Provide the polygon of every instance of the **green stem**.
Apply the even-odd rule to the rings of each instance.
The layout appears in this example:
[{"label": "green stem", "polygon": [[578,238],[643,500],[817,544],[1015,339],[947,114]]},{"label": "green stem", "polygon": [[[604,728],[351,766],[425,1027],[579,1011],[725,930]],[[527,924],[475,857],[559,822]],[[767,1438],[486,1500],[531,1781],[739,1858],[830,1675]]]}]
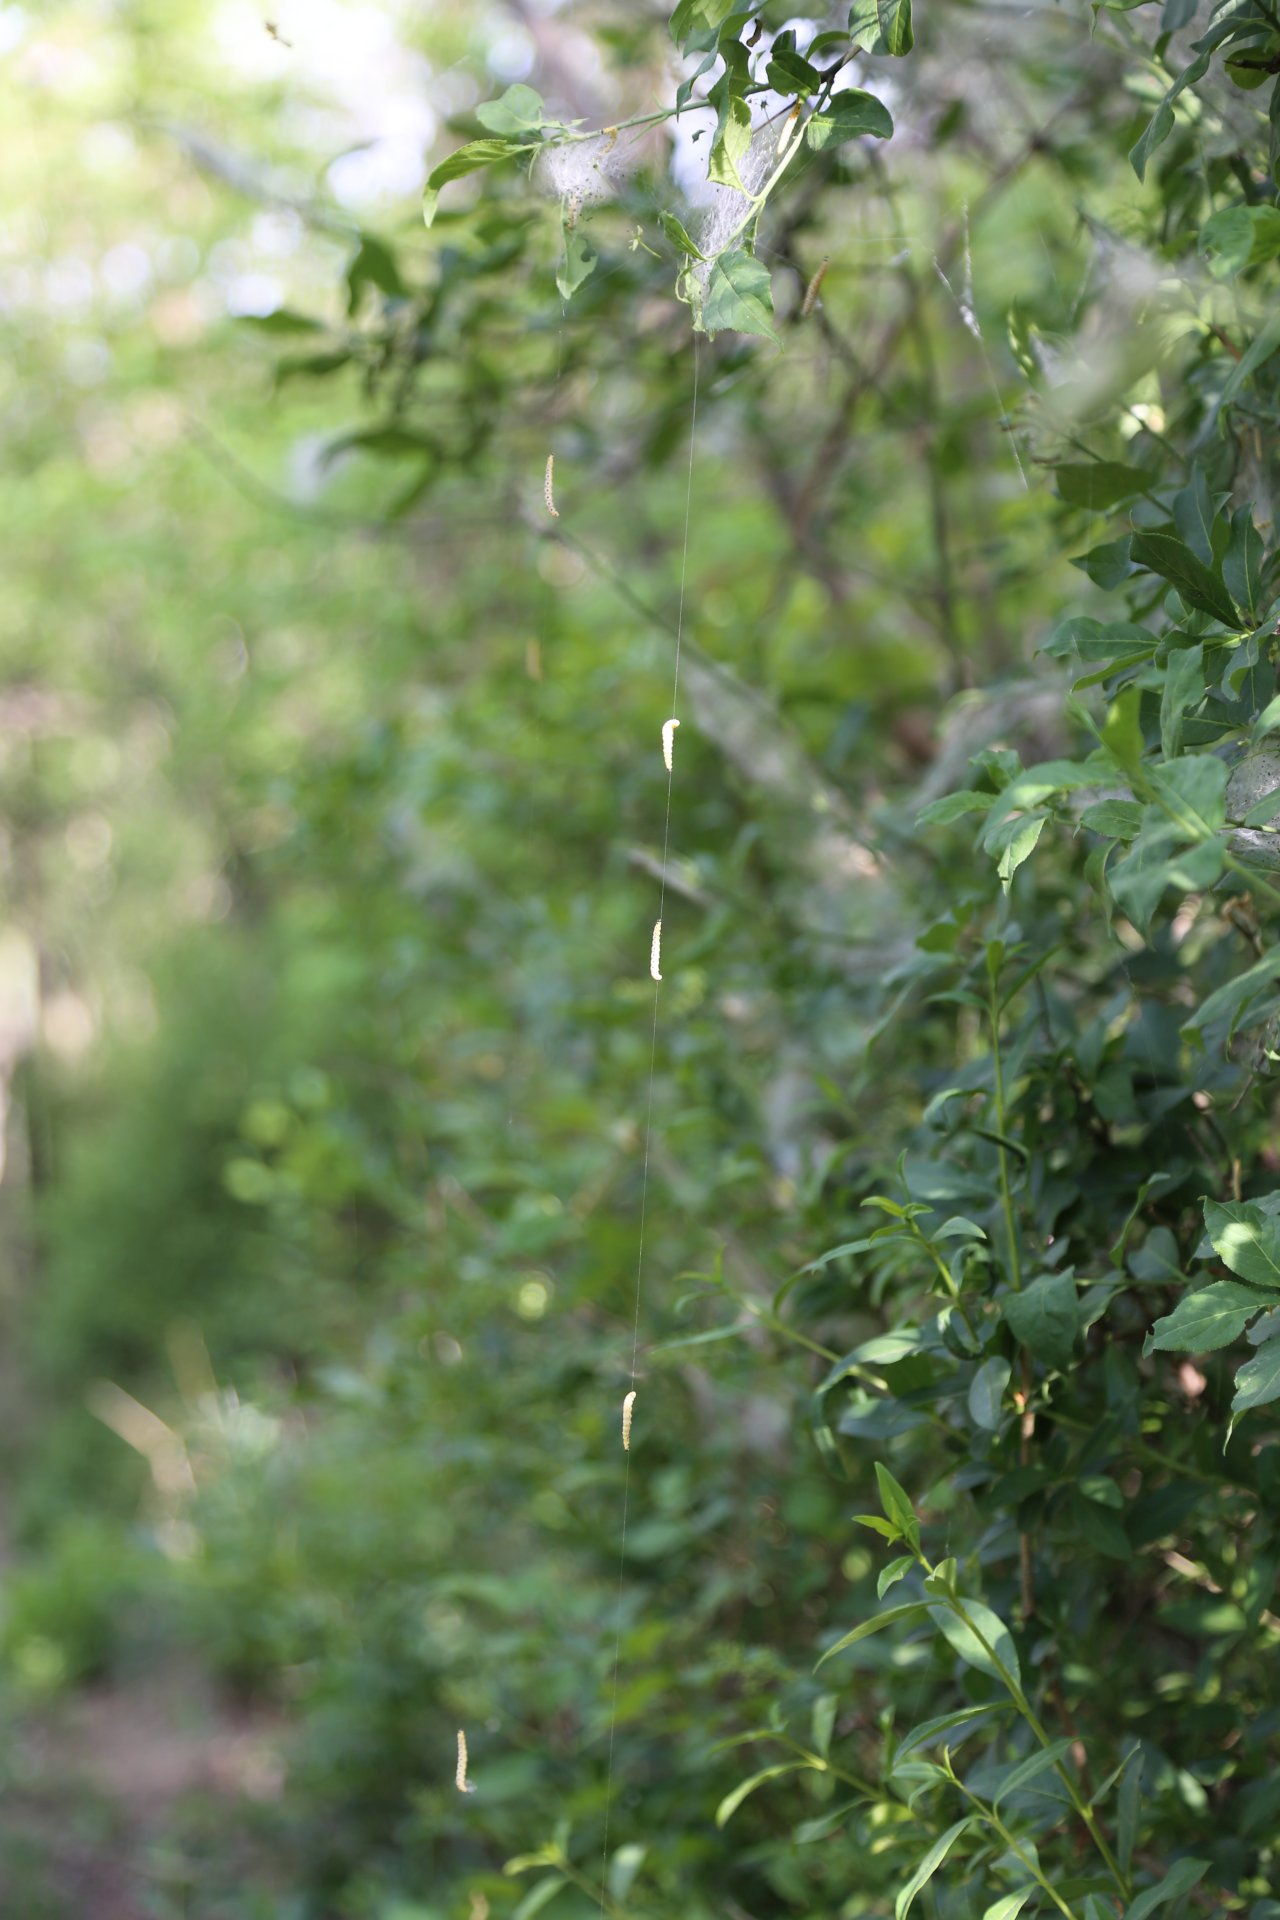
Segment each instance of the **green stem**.
[{"label": "green stem", "polygon": [[[986,1652],[1018,1711],[1043,1749],[1049,1749],[1053,1744],[1046,1730],[1035,1713],[1020,1685],[981,1630],[969,1615],[960,1599],[952,1599],[945,1602],[973,1635]],[[1129,1898],[1129,1884],[1096,1820],[1091,1807],[1081,1796],[1073,1778],[1061,1760],[1055,1760],[1054,1768],[1067,1792],[1074,1810],[1083,1823],[1124,1898]]]},{"label": "green stem", "polygon": [[994,1076],[994,1099],[996,1118],[996,1131],[1000,1138],[997,1145],[1001,1205],[1007,1235],[1011,1284],[1016,1292],[1022,1289],[1022,1277],[1017,1228],[1009,1177],[1007,1148],[1001,1143],[1007,1134],[1005,1092],[999,1025],[999,1008],[995,975],[989,979],[989,1012],[991,1027]]},{"label": "green stem", "polygon": [[981,1818],[993,1827],[1006,1846],[1018,1859],[1067,1920],[1076,1920],[1075,1912],[1057,1892],[1038,1865],[1021,1847],[1014,1836],[1001,1820],[993,1807],[989,1808],[952,1774],[952,1778],[961,1793],[978,1811]]}]

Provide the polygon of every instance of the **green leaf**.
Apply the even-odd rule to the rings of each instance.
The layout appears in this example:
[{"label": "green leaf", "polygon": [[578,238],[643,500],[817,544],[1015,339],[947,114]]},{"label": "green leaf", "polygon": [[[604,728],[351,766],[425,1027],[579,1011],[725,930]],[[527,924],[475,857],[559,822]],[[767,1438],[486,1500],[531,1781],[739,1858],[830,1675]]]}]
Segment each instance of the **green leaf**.
[{"label": "green leaf", "polygon": [[1206,997],[1195,1013],[1184,1022],[1181,1030],[1187,1037],[1199,1037],[1205,1028],[1229,1016],[1228,1039],[1234,1033],[1250,1003],[1280,978],[1280,948],[1275,948],[1261,960]]},{"label": "green leaf", "polygon": [[901,57],[910,51],[914,43],[911,0],[854,0],[850,10],[848,34],[866,53]]},{"label": "green leaf", "polygon": [[961,817],[972,813],[989,811],[998,797],[995,793],[983,793],[966,790],[948,794],[925,806],[916,817],[917,825],[948,824]]},{"label": "green leaf", "polygon": [[793,95],[804,98],[821,87],[821,77],[817,69],[795,51],[793,46],[775,46],[767,64],[766,73],[770,86],[780,95]]},{"label": "green leaf", "polygon": [[1231,1408],[1233,1426],[1237,1416],[1256,1407],[1270,1403],[1280,1398],[1280,1340],[1272,1339],[1261,1346],[1255,1355],[1241,1366],[1236,1375],[1235,1384],[1236,1389]]},{"label": "green leaf", "polygon": [[913,1507],[905,1492],[886,1467],[877,1461],[875,1470],[882,1507],[886,1516],[913,1549],[919,1549],[920,1529]]},{"label": "green leaf", "polygon": [[701,315],[702,327],[709,335],[727,329],[775,340],[771,284],[768,270],[753,256],[743,251],[734,251],[718,256],[711,269]]},{"label": "green leaf", "polygon": [[1005,1896],[984,1910],[982,1920],[1016,1920],[1025,1905],[1040,1890],[1034,1883],[1028,1887]]},{"label": "green leaf", "polygon": [[1085,662],[1130,660],[1135,657],[1154,654],[1158,644],[1157,638],[1144,627],[1121,621],[1102,623],[1085,615],[1061,622],[1050,639],[1039,651],[1054,657],[1074,657]]},{"label": "green leaf", "polygon": [[905,1920],[917,1896],[944,1861],[957,1840],[975,1823],[971,1816],[962,1819],[941,1835],[918,1865],[907,1883],[898,1894],[895,1906],[895,1920]]},{"label": "green leaf", "polygon": [[842,1637],[820,1657],[815,1667],[815,1672],[828,1660],[841,1652],[897,1622],[909,1619],[916,1625],[927,1617],[930,1610],[923,1601],[897,1605],[866,1620]]},{"label": "green leaf", "polygon": [[1206,835],[1222,827],[1226,819],[1225,796],[1230,774],[1225,762],[1213,755],[1203,754],[1180,757],[1152,770],[1150,778],[1164,799],[1167,811],[1185,830],[1188,837]]},{"label": "green leaf", "polygon": [[1110,870],[1108,877],[1114,899],[1137,928],[1145,932],[1165,892],[1172,887],[1183,893],[1202,891],[1214,884],[1224,869],[1224,849],[1216,838],[1187,847],[1188,833],[1182,825],[1162,820],[1153,807],[1144,814],[1143,830],[1125,858]]},{"label": "green leaf", "polygon": [[1068,505],[1096,512],[1104,511],[1121,501],[1141,493],[1153,484],[1153,476],[1144,470],[1111,461],[1098,461],[1093,463],[1061,465],[1054,470],[1059,496]]},{"label": "green leaf", "polygon": [[1254,622],[1259,618],[1261,610],[1262,576],[1265,558],[1263,541],[1254,523],[1252,507],[1240,506],[1232,518],[1230,539],[1222,564],[1224,581],[1238,607]]},{"label": "green leaf", "polygon": [[619,1846],[614,1853],[609,1865],[607,1883],[609,1893],[616,1902],[625,1903],[629,1896],[648,1849],[643,1843],[631,1842]]},{"label": "green leaf", "polygon": [[1217,1282],[1184,1297],[1172,1313],[1156,1321],[1145,1342],[1144,1353],[1154,1350],[1209,1352],[1229,1344],[1238,1337],[1249,1320],[1268,1304],[1265,1297],[1235,1282]]},{"label": "green leaf", "polygon": [[915,1557],[909,1555],[896,1558],[883,1568],[877,1579],[877,1598],[883,1598],[885,1593],[916,1565]]},{"label": "green leaf", "polygon": [[1208,614],[1234,630],[1238,625],[1238,616],[1221,576],[1199,559],[1185,542],[1170,534],[1155,532],[1135,534],[1131,543],[1131,556],[1135,564],[1145,568],[1170,582],[1190,605]]},{"label": "green leaf", "polygon": [[1080,1324],[1079,1300],[1074,1280],[1070,1275],[1046,1275],[1032,1282],[1020,1292],[1006,1294],[1001,1301],[1003,1316],[1021,1345],[1049,1366],[1065,1371],[1069,1367]]},{"label": "green leaf", "polygon": [[537,1882],[522,1899],[512,1914],[512,1920],[530,1920],[571,1883],[562,1876],[556,1875]]},{"label": "green leaf", "polygon": [[476,118],[491,132],[501,135],[512,135],[520,132],[539,131],[545,122],[545,107],[541,96],[532,88],[521,82],[508,87],[498,100],[481,104],[476,109]]},{"label": "green leaf", "polygon": [[1167,92],[1152,119],[1128,157],[1139,180],[1144,182],[1146,167],[1152,155],[1168,136],[1174,125],[1173,104],[1186,88],[1197,83],[1209,69],[1210,53],[1206,51],[1182,72]]},{"label": "green leaf", "polygon": [[1240,389],[1256,370],[1280,350],[1280,312],[1273,312],[1272,316],[1237,363],[1220,396],[1219,406],[1222,410],[1233,403]]},{"label": "green leaf", "polygon": [[814,1703],[812,1714],[812,1737],[814,1749],[824,1758],[828,1755],[838,1707],[838,1695],[825,1693],[818,1696]]},{"label": "green leaf", "polygon": [[598,261],[598,254],[578,225],[570,226],[566,223],[564,232],[565,252],[556,277],[556,286],[562,298],[569,299],[592,273]]},{"label": "green leaf", "polygon": [[1012,1373],[1011,1364],[1005,1359],[997,1357],[986,1361],[977,1370],[970,1384],[968,1396],[968,1405],[971,1417],[977,1425],[987,1431],[996,1432],[1001,1424],[1003,1397]]},{"label": "green leaf", "polygon": [[761,1785],[772,1779],[813,1766],[811,1762],[799,1761],[790,1761],[773,1765],[758,1772],[742,1782],[723,1798],[717,1807],[715,1815],[715,1823],[718,1828],[723,1828],[747,1797]]},{"label": "green leaf", "polygon": [[920,1723],[905,1734],[895,1751],[889,1770],[891,1774],[902,1761],[945,1734],[958,1733],[960,1738],[948,1742],[949,1749],[985,1725],[990,1715],[1011,1710],[1012,1703],[1004,1700],[976,1707],[970,1706]]},{"label": "green leaf", "polygon": [[1205,690],[1202,645],[1174,652],[1165,674],[1161,701],[1160,720],[1162,750],[1168,759],[1175,759],[1181,751],[1184,719],[1203,702]]},{"label": "green leaf", "polygon": [[1143,809],[1136,801],[1108,800],[1096,803],[1084,809],[1080,816],[1081,825],[1107,838],[1130,840],[1140,832]]},{"label": "green leaf", "polygon": [[996,1614],[982,1602],[966,1598],[961,1603],[968,1618],[963,1620],[946,1601],[931,1602],[929,1611],[939,1629],[952,1647],[971,1667],[1005,1683],[996,1660],[1005,1668],[1016,1684],[1020,1684],[1020,1664],[1016,1648],[1009,1630]]},{"label": "green leaf", "polygon": [[240,324],[271,335],[295,335],[299,333],[323,332],[324,328],[320,322],[308,316],[296,313],[288,309],[281,308],[265,314],[238,316]]},{"label": "green leaf", "polygon": [[1013,883],[1013,877],[1024,860],[1029,860],[1044,829],[1044,823],[1049,817],[1047,813],[1025,813],[1014,819],[1002,821],[999,826],[989,829],[983,837],[983,844],[988,852],[996,855],[996,870],[1006,894]]},{"label": "green leaf", "polygon": [[521,143],[500,139],[477,139],[456,150],[437,166],[428,177],[423,198],[423,216],[425,225],[430,228],[434,222],[440,192],[445,185],[478,169],[497,164],[526,149]]},{"label": "green leaf", "polygon": [[664,233],[680,253],[686,257],[701,261],[706,257],[694,242],[681,222],[674,214],[668,211],[662,211],[659,216]]},{"label": "green leaf", "polygon": [[1003,1800],[1023,1790],[1044,1773],[1055,1767],[1076,1743],[1069,1737],[1064,1737],[1034,1752],[1016,1766],[1000,1782],[991,1799],[992,1808],[998,1808]]},{"label": "green leaf", "polygon": [[1270,1288],[1280,1288],[1280,1221],[1252,1203],[1205,1201],[1204,1206],[1205,1227],[1215,1251],[1229,1269],[1247,1281]]},{"label": "green leaf", "polygon": [[1123,1778],[1117,1800],[1117,1854],[1122,1870],[1128,1874],[1136,1840],[1144,1766],[1144,1758],[1139,1749],[1135,1763],[1130,1765]]},{"label": "green leaf", "polygon": [[1241,206],[1219,210],[1206,221],[1199,238],[1200,251],[1207,256],[1210,274],[1219,279],[1227,279],[1280,254],[1280,211],[1271,205]]},{"label": "green leaf", "polygon": [[1192,1859],[1184,1859],[1177,1862],[1159,1884],[1140,1895],[1127,1908],[1124,1920],[1146,1920],[1147,1915],[1185,1893],[1198,1884],[1208,1870],[1209,1862]]},{"label": "green leaf", "polygon": [[862,136],[889,138],[893,131],[893,122],[888,110],[873,94],[857,89],[850,89],[836,95],[822,110],[811,115],[806,123],[805,139],[812,150],[822,151]]}]

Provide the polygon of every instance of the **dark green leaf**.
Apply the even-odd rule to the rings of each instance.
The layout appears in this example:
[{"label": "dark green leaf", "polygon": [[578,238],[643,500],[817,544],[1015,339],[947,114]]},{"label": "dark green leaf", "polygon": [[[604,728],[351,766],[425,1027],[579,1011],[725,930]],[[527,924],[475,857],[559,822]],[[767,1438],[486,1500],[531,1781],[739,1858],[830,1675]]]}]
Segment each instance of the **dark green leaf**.
[{"label": "dark green leaf", "polygon": [[889,138],[893,131],[892,118],[882,102],[869,93],[854,88],[836,95],[822,110],[811,115],[805,125],[805,137],[812,150],[820,151],[843,144],[857,137]]},{"label": "dark green leaf", "polygon": [[1069,1366],[1080,1323],[1078,1295],[1074,1280],[1070,1275],[1046,1275],[1032,1282],[1020,1292],[1005,1294],[1001,1303],[1004,1317],[1019,1342],[1047,1365],[1063,1370]]},{"label": "dark green leaf", "polygon": [[1236,611],[1221,576],[1199,559],[1182,540],[1165,533],[1141,533],[1134,536],[1131,543],[1131,556],[1135,564],[1146,568],[1170,582],[1189,604],[1219,620],[1234,630],[1238,624]]},{"label": "dark green leaf", "polygon": [[1095,512],[1104,511],[1121,501],[1141,493],[1152,484],[1152,476],[1143,470],[1113,462],[1099,461],[1092,463],[1057,466],[1055,474],[1059,495],[1067,505]]}]

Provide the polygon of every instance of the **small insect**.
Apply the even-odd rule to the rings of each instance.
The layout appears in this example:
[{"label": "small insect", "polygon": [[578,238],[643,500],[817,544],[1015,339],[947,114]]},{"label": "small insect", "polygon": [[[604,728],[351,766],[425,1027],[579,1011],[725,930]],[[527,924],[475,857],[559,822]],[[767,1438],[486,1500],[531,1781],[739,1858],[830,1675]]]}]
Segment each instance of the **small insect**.
[{"label": "small insect", "polygon": [[547,458],[544,482],[544,499],[547,511],[551,517],[559,518],[559,514],[554,501],[554,454],[549,454]]},{"label": "small insect", "polygon": [[670,718],[662,724],[662,748],[664,764],[667,771],[671,772],[673,768],[673,743],[674,731],[681,725],[678,718]]},{"label": "small insect", "polygon": [[458,1792],[469,1793],[475,1790],[474,1783],[468,1781],[467,1775],[468,1761],[468,1753],[466,1737],[464,1731],[459,1729],[457,1733],[457,1761],[455,1783]]},{"label": "small insect", "polygon": [[636,1399],[636,1393],[633,1389],[627,1393],[622,1404],[622,1445],[624,1450],[629,1451],[630,1447],[631,1429],[634,1404]]},{"label": "small insect", "polygon": [[285,38],[274,22],[268,21],[264,23],[266,31],[271,38],[283,47],[291,49],[293,43]]},{"label": "small insect", "polygon": [[652,979],[657,983],[663,979],[660,968],[662,923],[660,917],[655,923],[651,940],[650,971]]},{"label": "small insect", "polygon": [[800,309],[800,318],[809,318],[815,306],[830,263],[828,257],[823,259],[807,286]]}]

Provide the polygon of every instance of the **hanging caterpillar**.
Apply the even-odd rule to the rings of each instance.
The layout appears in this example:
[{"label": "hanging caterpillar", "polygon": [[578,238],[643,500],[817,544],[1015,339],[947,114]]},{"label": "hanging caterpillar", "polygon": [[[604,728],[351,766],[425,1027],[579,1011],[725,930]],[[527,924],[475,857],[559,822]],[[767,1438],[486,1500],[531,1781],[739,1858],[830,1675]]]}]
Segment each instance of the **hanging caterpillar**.
[{"label": "hanging caterpillar", "polygon": [[662,979],[660,968],[662,922],[660,917],[655,923],[651,940],[650,973],[653,980],[659,983]]},{"label": "hanging caterpillar", "polygon": [[468,1756],[467,1740],[464,1731],[460,1729],[457,1732],[457,1760],[455,1782],[457,1790],[462,1793],[468,1793],[475,1790],[473,1783],[467,1780]]},{"label": "hanging caterpillar", "polygon": [[673,743],[674,731],[681,725],[678,718],[670,718],[662,724],[662,747],[664,764],[667,771],[671,772],[673,768]]},{"label": "hanging caterpillar", "polygon": [[552,517],[558,518],[559,514],[554,502],[554,454],[549,454],[547,458],[544,481],[544,501],[548,514]]},{"label": "hanging caterpillar", "polygon": [[629,1451],[630,1445],[633,1409],[637,1393],[633,1390],[627,1393],[622,1404],[622,1446],[625,1451]]},{"label": "hanging caterpillar", "polygon": [[800,309],[800,315],[802,319],[810,316],[816,304],[819,293],[830,263],[827,256],[822,261],[807,286]]}]

